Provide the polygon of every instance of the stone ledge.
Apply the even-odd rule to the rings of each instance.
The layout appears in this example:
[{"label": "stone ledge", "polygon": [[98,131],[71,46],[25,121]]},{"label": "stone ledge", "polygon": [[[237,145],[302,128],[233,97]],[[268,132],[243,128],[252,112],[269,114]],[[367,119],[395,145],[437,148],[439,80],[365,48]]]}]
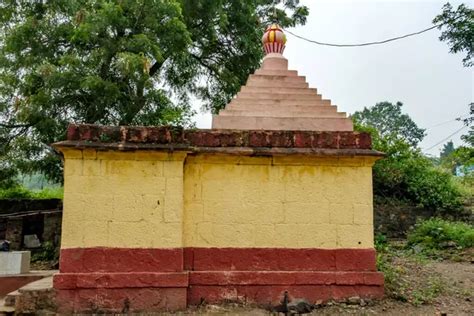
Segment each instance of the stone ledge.
[{"label": "stone ledge", "polygon": [[93,125],[81,125],[71,124],[68,128],[66,141],[55,143],[56,147],[94,148],[100,150],[182,150],[194,152],[228,152],[230,148],[237,154],[286,154],[290,153],[332,155],[359,155],[382,156],[382,153],[371,150],[371,138],[368,133],[348,132],[283,131],[244,130],[187,130],[180,128],[166,126],[162,127],[116,127]]}]

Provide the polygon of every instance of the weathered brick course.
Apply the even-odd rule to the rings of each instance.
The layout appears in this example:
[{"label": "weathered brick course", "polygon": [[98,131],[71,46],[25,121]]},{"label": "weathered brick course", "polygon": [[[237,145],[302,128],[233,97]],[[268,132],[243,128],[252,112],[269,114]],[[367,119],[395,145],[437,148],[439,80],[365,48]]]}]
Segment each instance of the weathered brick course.
[{"label": "weathered brick course", "polygon": [[253,147],[276,148],[309,148],[332,149],[371,149],[371,138],[368,133],[350,132],[327,132],[305,131],[276,131],[254,130],[249,131],[239,130],[187,130],[177,127],[164,126],[160,127],[116,127],[81,124],[82,125],[72,124],[68,127],[67,141],[83,141],[106,144],[113,143],[148,144],[163,144],[179,146],[210,147]]}]

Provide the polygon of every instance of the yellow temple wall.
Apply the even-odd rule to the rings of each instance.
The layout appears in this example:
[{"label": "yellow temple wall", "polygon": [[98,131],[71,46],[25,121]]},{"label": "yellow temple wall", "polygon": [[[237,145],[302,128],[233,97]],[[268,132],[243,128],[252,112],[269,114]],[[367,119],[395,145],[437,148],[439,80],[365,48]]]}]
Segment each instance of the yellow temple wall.
[{"label": "yellow temple wall", "polygon": [[317,157],[297,156],[253,157],[218,154],[204,154],[190,155],[180,152],[169,153],[157,152],[104,152],[92,150],[63,149],[65,160],[65,183],[62,248],[113,247],[142,248],[213,247],[265,247],[288,248],[373,248],[372,174],[373,157]]},{"label": "yellow temple wall", "polygon": [[65,164],[64,171],[64,191],[63,230],[61,248],[112,247],[149,248],[165,248],[182,247],[183,233],[183,165],[185,153],[137,152],[98,152],[94,150],[86,150],[64,149]]}]

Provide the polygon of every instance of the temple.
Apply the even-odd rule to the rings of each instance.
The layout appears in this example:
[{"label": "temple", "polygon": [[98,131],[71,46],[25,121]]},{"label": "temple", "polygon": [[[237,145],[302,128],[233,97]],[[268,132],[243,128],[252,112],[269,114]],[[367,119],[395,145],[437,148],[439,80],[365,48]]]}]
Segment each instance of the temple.
[{"label": "temple", "polygon": [[282,54],[284,50],[286,41],[285,35],[277,25],[272,25],[265,32],[262,39],[266,55],[263,61],[262,67],[249,77],[246,85],[242,87],[236,97],[217,115],[213,117],[212,127],[216,129],[265,130],[299,130],[322,131],[353,131],[352,121],[343,113],[337,111],[337,107],[331,104],[330,100],[322,98],[316,89],[309,88],[304,76],[298,76],[297,71],[288,70],[288,61]]},{"label": "temple", "polygon": [[292,298],[304,299],[310,302],[346,299],[350,297],[379,298],[383,296],[383,275],[376,271],[373,229],[372,165],[384,154],[371,149],[370,134],[354,132],[351,121],[307,84],[296,72],[287,69],[287,61],[282,55],[286,40],[281,28],[272,24],[262,38],[266,56],[262,65],[225,109],[213,118],[213,128],[209,130],[188,130],[170,127],[117,127],[71,124],[65,141],[53,145],[64,156],[64,203],[59,273],[53,278],[59,312],[147,312],[183,310],[191,305],[237,302],[267,306],[279,304],[285,291]]}]

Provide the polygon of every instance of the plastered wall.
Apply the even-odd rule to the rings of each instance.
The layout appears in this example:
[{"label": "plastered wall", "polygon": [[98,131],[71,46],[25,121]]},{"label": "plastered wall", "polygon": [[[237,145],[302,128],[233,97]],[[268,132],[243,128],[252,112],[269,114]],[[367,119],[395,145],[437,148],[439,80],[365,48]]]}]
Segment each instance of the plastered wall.
[{"label": "plastered wall", "polygon": [[202,155],[186,158],[184,186],[185,187],[184,240],[186,246],[199,247],[271,247],[294,248],[373,248],[372,166],[373,160],[369,158],[310,158],[299,156],[254,158],[217,155]]},{"label": "plastered wall", "polygon": [[373,248],[373,227],[371,167],[374,161],[369,157],[337,158],[323,158],[300,156],[272,157],[254,157],[200,154],[188,156],[184,153],[138,152],[98,152],[91,150],[64,149],[65,163],[65,186],[62,248],[89,247],[168,248],[185,247],[261,247],[316,248]]},{"label": "plastered wall", "polygon": [[64,150],[65,162],[65,173],[62,248],[89,247],[124,247],[153,248],[182,247],[183,197],[183,165],[185,154],[181,153],[172,154],[155,152],[97,152],[93,150]]}]

